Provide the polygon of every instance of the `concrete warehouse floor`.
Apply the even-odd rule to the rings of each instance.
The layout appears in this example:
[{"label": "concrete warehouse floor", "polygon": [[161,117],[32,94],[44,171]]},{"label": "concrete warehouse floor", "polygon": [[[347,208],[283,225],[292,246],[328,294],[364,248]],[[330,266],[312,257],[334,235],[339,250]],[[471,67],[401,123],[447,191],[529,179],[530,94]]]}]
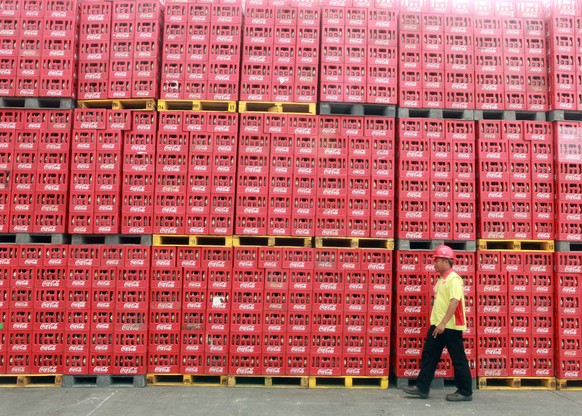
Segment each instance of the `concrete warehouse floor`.
[{"label": "concrete warehouse floor", "polygon": [[444,401],[445,394],[450,393],[453,388],[433,389],[428,400],[409,398],[401,390],[391,387],[387,390],[365,389],[325,388],[321,389],[224,387],[175,387],[157,386],[144,388],[0,388],[0,416],[108,416],[112,415],[135,416],[187,416],[194,415],[223,416],[245,415],[294,416],[308,415],[327,416],[439,415],[454,416],[481,415],[535,416],[540,415],[582,415],[582,391],[475,390],[473,402],[451,403]]}]

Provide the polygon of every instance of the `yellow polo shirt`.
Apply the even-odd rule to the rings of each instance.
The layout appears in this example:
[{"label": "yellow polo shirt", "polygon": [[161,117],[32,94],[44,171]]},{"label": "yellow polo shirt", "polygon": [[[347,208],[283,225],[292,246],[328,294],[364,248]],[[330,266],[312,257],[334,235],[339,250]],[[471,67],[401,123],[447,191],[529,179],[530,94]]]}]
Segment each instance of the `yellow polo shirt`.
[{"label": "yellow polo shirt", "polygon": [[440,324],[446,313],[452,298],[460,301],[456,311],[452,318],[444,325],[448,329],[460,330],[462,331],[467,329],[466,324],[465,307],[463,283],[463,278],[451,269],[444,275],[439,278],[434,288],[435,297],[430,319],[431,326]]}]

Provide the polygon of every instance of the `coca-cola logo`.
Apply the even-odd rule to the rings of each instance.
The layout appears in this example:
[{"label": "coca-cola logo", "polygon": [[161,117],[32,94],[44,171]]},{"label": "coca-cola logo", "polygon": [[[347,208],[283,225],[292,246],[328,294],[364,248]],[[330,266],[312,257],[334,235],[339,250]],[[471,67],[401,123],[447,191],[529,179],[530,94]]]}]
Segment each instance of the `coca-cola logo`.
[{"label": "coca-cola logo", "polygon": [[237,368],[236,370],[236,374],[246,375],[250,375],[254,374],[254,368],[248,367],[250,368]]},{"label": "coca-cola logo", "polygon": [[253,325],[240,325],[239,327],[239,331],[244,332],[252,332],[255,330],[255,326]]},{"label": "coca-cola logo", "polygon": [[322,325],[319,327],[319,331],[321,332],[330,333],[334,333],[337,331],[337,327],[334,325]]}]

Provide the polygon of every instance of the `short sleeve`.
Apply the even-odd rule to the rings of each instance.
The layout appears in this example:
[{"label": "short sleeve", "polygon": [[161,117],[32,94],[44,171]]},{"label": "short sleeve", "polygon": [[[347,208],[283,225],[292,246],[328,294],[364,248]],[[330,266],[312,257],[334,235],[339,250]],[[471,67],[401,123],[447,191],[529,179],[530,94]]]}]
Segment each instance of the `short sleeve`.
[{"label": "short sleeve", "polygon": [[449,288],[449,295],[450,299],[455,299],[460,301],[463,297],[464,295],[464,291],[462,278],[458,277],[456,277],[452,279],[451,280]]}]

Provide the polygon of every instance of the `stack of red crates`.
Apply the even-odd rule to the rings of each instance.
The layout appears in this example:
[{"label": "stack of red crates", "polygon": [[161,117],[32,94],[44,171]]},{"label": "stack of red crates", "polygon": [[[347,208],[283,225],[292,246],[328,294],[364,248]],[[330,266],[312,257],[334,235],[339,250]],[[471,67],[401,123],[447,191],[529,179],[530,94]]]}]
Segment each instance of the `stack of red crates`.
[{"label": "stack of red crates", "polygon": [[240,139],[238,147],[238,170],[236,188],[238,216],[235,226],[235,234],[279,235],[313,236],[315,228],[317,141],[318,133],[315,116],[304,114],[256,113],[246,113],[241,115]]},{"label": "stack of red crates", "polygon": [[242,36],[242,6],[228,2],[187,3],[175,1],[165,3],[165,21],[163,30],[164,40],[162,51],[161,90],[160,97],[164,99],[209,100],[237,100],[239,91],[238,86],[240,75],[240,47]]},{"label": "stack of red crates", "polygon": [[109,98],[109,60],[112,52],[111,43],[112,24],[111,23],[113,3],[97,2],[84,2],[81,8],[80,18],[79,65],[77,98],[81,100],[87,99],[92,100]]},{"label": "stack of red crates", "polygon": [[548,110],[547,93],[547,69],[546,46],[544,31],[544,10],[534,3],[530,4],[531,8],[518,7],[517,3],[507,2],[494,5],[480,4],[474,18],[475,28],[475,70],[477,109],[484,109],[530,111],[544,111]]},{"label": "stack of red crates", "polygon": [[238,113],[166,111],[160,113],[156,147],[154,225],[154,233],[165,234],[214,234],[231,235],[233,230],[234,206],[234,189],[236,162],[236,141],[238,133]]},{"label": "stack of red crates", "polygon": [[551,220],[554,209],[553,197],[554,193],[553,167],[551,162],[554,153],[551,141],[551,124],[545,122],[480,120],[478,124],[480,207],[481,218],[479,224],[480,237],[488,239],[508,238],[513,239],[554,239],[554,225]]},{"label": "stack of red crates", "polygon": [[[548,50],[546,38],[544,32],[546,27],[543,10],[534,8],[530,10],[522,10],[518,8],[518,16],[522,17],[523,21],[525,56],[524,55],[526,91],[526,111],[547,111],[550,107],[550,103],[548,91],[549,82],[548,73],[549,65],[547,51]],[[517,72],[523,72],[523,70],[518,71],[516,66],[511,67]],[[526,3],[519,3],[518,5],[523,5]]]},{"label": "stack of red crates", "polygon": [[556,206],[556,240],[577,242],[581,240],[582,225],[580,221],[582,185],[582,150],[581,129],[582,125],[578,122],[571,122],[562,121],[554,123],[554,143],[556,154]]},{"label": "stack of red crates", "polygon": [[580,291],[580,271],[581,257],[580,253],[566,252],[557,252],[555,256],[555,313],[556,311],[554,330],[557,353],[555,367],[557,377],[561,379],[579,379],[581,374],[582,348],[582,335],[580,331],[580,299],[582,295]]},{"label": "stack of red crates", "polygon": [[320,101],[337,102],[364,102],[390,104],[396,104],[397,52],[397,5],[393,2],[361,2],[344,1],[342,2],[325,2],[321,8],[322,18],[322,67],[320,91]]},{"label": "stack of red crates", "polygon": [[148,332],[147,353],[148,351],[147,368],[147,373],[181,373],[181,335],[180,331],[182,324],[183,269],[176,267],[176,247],[156,246],[152,248],[152,256],[149,307],[147,324]]},{"label": "stack of red crates", "polygon": [[[155,154],[156,132],[158,113],[153,111],[137,111],[123,112],[107,110],[110,115],[115,115],[119,117],[117,122],[123,129],[123,142],[121,167],[120,171],[121,177],[121,193],[122,203],[120,228],[121,234],[153,234],[154,220],[154,201],[156,161]],[[121,118],[125,114],[129,115],[129,119],[125,117]],[[114,182],[114,187],[120,183]]]},{"label": "stack of red crates", "polygon": [[119,233],[119,213],[121,205],[119,190],[122,161],[118,159],[121,148],[121,130],[108,130],[107,114],[108,110],[102,109],[75,109],[73,126],[71,160],[71,187],[68,220],[68,231],[72,233],[91,234],[95,232],[102,233]]},{"label": "stack of red crates", "polygon": [[476,203],[474,191],[475,185],[474,173],[475,169],[475,162],[473,150],[475,134],[473,122],[463,121],[410,118],[399,119],[399,150],[398,167],[399,211],[398,238],[405,240],[427,240],[431,239],[450,240],[475,240],[476,236],[475,227]]},{"label": "stack of red crates", "polygon": [[[111,42],[109,90],[108,98],[157,98],[159,93],[159,57],[158,53],[162,32],[161,28],[162,18],[161,4],[156,0],[138,0],[135,4],[131,1],[120,0],[113,2]],[[136,56],[135,51],[139,52]]]},{"label": "stack of red crates", "polygon": [[532,188],[532,235],[533,239],[544,240],[552,240],[556,238],[557,224],[553,220],[556,210],[555,199],[555,195],[557,188],[554,175],[555,169],[553,162],[556,153],[552,138],[553,134],[553,123],[525,121],[523,123],[524,141],[530,145],[530,155],[529,160],[531,168]]},{"label": "stack of red crates", "polygon": [[554,339],[552,335],[554,320],[553,255],[548,252],[507,252],[481,251],[477,254],[481,262],[477,276],[477,291],[475,300],[477,307],[479,372],[479,376],[551,377],[554,372]]},{"label": "stack of red crates", "polygon": [[471,109],[475,107],[475,81],[476,59],[473,52],[473,21],[472,10],[451,7],[451,11],[444,16],[444,58],[437,53],[428,52],[424,57],[424,69],[441,69],[444,65],[445,79],[445,99],[444,108],[451,109]]},{"label": "stack of red crates", "polygon": [[568,0],[556,0],[550,6],[547,21],[549,73],[549,82],[547,86],[550,98],[550,106],[552,110],[580,110],[580,104],[578,90],[579,78],[577,74],[579,49],[578,42],[577,24],[580,15],[579,2]]},{"label": "stack of red crates", "polygon": [[230,326],[233,322],[231,312],[231,301],[233,282],[233,249],[226,247],[178,247],[176,255],[177,267],[183,269],[182,312],[181,340],[180,345],[181,371],[186,374],[225,374],[229,373],[228,359]]},{"label": "stack of red crates", "polygon": [[[41,368],[50,368],[55,373],[62,369],[61,358],[57,357],[62,354],[63,336],[62,329],[57,326],[50,329],[43,326],[46,322],[57,323],[63,318],[64,302],[64,277],[62,273],[57,273],[50,277],[42,270],[44,266],[43,262],[44,252],[40,246],[23,246],[16,245],[3,247],[2,255],[7,265],[3,267],[3,291],[5,298],[7,331],[4,335],[6,373],[28,373]],[[49,281],[54,277],[56,285],[44,287],[45,276]],[[39,329],[38,333],[34,331],[34,327]]]},{"label": "stack of red crates", "polygon": [[[114,306],[113,355],[113,367],[109,374],[145,374],[147,368],[148,336],[148,313],[150,302],[154,303],[153,295],[161,297],[159,292],[150,290],[150,276],[151,248],[146,246],[126,246],[123,252],[123,265],[117,268],[114,296]],[[162,356],[160,360],[166,358]]]},{"label": "stack of red crates", "polygon": [[255,1],[245,9],[245,26],[242,40],[243,56],[240,100],[245,101],[316,102],[318,76],[320,29],[320,8],[314,3],[307,3],[299,7],[295,5],[275,6],[266,1]]},{"label": "stack of red crates", "polygon": [[[395,128],[395,119],[375,117],[364,117],[364,133],[363,138],[357,137],[351,137],[349,167],[348,176],[366,175],[368,146],[371,145],[370,167],[371,171],[371,177],[369,233],[370,237],[394,238],[395,228],[394,224],[395,216]],[[352,229],[352,218],[363,212],[367,219],[367,212],[364,205],[363,209],[348,212],[348,230]],[[357,197],[356,202],[366,202],[358,198],[362,195],[354,194],[352,190],[352,198]],[[358,208],[357,204],[353,203],[350,207]]]},{"label": "stack of red crates", "polygon": [[[98,334],[112,333],[113,306],[109,303],[110,311],[105,307],[101,310],[97,309],[92,313],[92,299],[98,297],[99,290],[115,290],[115,274],[111,269],[107,272],[96,272],[100,266],[102,252],[99,248],[87,246],[66,247],[65,245],[60,253],[54,253],[44,261],[52,263],[57,262],[60,257],[54,254],[60,254],[64,259],[64,265],[67,269],[65,312],[66,316],[64,329],[65,337],[63,356],[63,374],[89,374],[90,368],[90,363],[95,363],[91,368],[91,371],[105,363],[109,366],[111,359],[97,360],[98,352],[91,334],[95,333],[95,340],[102,337]],[[114,257],[120,258],[118,251]],[[112,247],[107,250],[112,252]]]},{"label": "stack of red crates", "polygon": [[401,91],[400,96],[400,105],[408,107],[431,108],[443,108],[445,103],[444,93],[445,83],[445,73],[443,63],[445,51],[444,14],[431,8],[429,13],[400,12],[400,33],[402,49],[400,53],[404,66],[400,70]]},{"label": "stack of red crates", "polygon": [[[478,365],[477,375],[487,377],[508,377],[509,357],[508,338],[510,325],[508,321],[508,291],[506,270],[501,271],[501,253],[495,252],[479,251],[477,255],[476,291],[474,300],[477,316],[476,326],[477,330],[477,345]],[[513,318],[511,329],[512,333],[521,333],[528,330],[529,319],[522,315]]]},{"label": "stack of red crates", "polygon": [[[418,374],[423,346],[430,324],[431,305],[433,295],[432,290],[438,276],[435,275],[430,252],[422,251],[403,251],[399,250],[395,252],[396,258],[395,281],[395,315],[393,321],[392,334],[394,342],[392,349],[393,373],[399,378],[414,379]],[[473,375],[475,375],[477,358],[475,325],[476,317],[474,304],[475,298],[475,253],[467,252],[457,252],[453,269],[463,277],[464,282],[467,329],[464,333],[465,351],[469,360]],[[451,378],[453,374],[452,363],[446,351],[436,373],[436,377],[443,378]]]},{"label": "stack of red crates", "polygon": [[[399,119],[398,134],[398,145],[399,149],[397,174],[399,195],[398,202],[398,227],[397,238],[411,240],[429,240],[431,231],[430,220],[430,207],[431,161],[429,145],[431,139],[427,136],[423,127],[431,125],[434,121],[422,119],[405,118]],[[443,130],[438,128],[434,130],[438,135],[443,134]],[[438,120],[433,123],[440,123]],[[450,200],[448,205],[450,209]]]},{"label": "stack of red crates", "polygon": [[3,70],[0,85],[0,94],[5,96],[74,98],[77,63],[75,52],[78,24],[78,2],[74,0],[60,2],[36,0],[24,3],[10,2],[0,12],[3,30],[0,39],[4,53],[0,64]]},{"label": "stack of red crates", "polygon": [[[477,232],[477,179],[469,172],[475,172],[476,164],[475,143],[476,145],[475,123],[471,121],[455,120],[448,120],[444,122],[446,127],[445,140],[451,144],[453,170],[458,173],[450,183],[450,191],[448,181],[441,182],[447,186],[440,191],[450,193],[453,207],[453,240],[475,240]],[[442,149],[433,154],[435,158],[442,152]],[[436,192],[439,182],[435,182],[433,185]],[[431,197],[438,198],[439,194],[433,193]],[[438,143],[433,143],[436,151]]]},{"label": "stack of red crates", "polygon": [[[154,247],[149,302],[148,372],[158,373],[259,375],[358,375],[387,376],[391,296],[389,291],[392,256],[389,250],[370,250],[261,247],[240,246],[235,248],[223,247]],[[139,330],[140,326],[130,325],[125,331]]]},{"label": "stack of red crates", "polygon": [[[272,234],[289,235],[290,227],[290,196],[283,193],[289,189],[282,186],[281,192],[276,195],[269,192],[271,182],[277,183],[277,178],[269,173],[272,167],[273,174],[284,175],[289,175],[291,170],[291,155],[271,155],[271,134],[266,130],[250,133],[244,132],[262,127],[262,123],[251,127],[249,123],[259,118],[275,128],[275,122],[278,129],[285,129],[281,132],[284,136],[287,132],[287,114],[277,114],[272,116],[268,114],[258,114],[254,115],[244,114],[241,129],[243,130],[238,143],[237,167],[238,173],[238,180],[236,192],[236,215],[235,234],[244,234],[267,235],[267,228],[272,230]],[[288,142],[284,142],[281,150],[289,152],[290,147]],[[278,149],[280,142],[273,143],[274,152]],[[286,185],[286,180],[281,179],[281,185]]]},{"label": "stack of red crates", "polygon": [[[361,135],[363,126],[361,117],[342,116],[339,120],[341,124],[341,135],[334,135],[320,134],[318,140],[316,163],[316,215],[315,236],[337,236],[342,237],[346,236],[346,203],[359,205],[361,207],[370,196],[370,181],[367,177],[348,176],[348,170],[347,161],[349,141],[353,143],[350,130],[353,130],[354,137]],[[358,192],[362,192],[363,200],[358,199]],[[365,227],[365,222],[360,226]]]},{"label": "stack of red crates", "polygon": [[505,92],[503,76],[503,60],[504,54],[503,37],[501,27],[501,19],[494,16],[493,9],[493,5],[491,5],[491,9],[483,14],[476,13],[474,20],[474,41],[475,65],[475,108],[486,110],[505,110]]},{"label": "stack of red crates", "polygon": [[71,132],[71,110],[2,110],[0,116],[3,121],[4,130],[0,131],[0,140],[2,148],[2,166],[6,169],[4,190],[1,195],[2,203],[3,224],[5,232],[22,233],[65,233],[69,173]]},{"label": "stack of red crates", "polygon": [[[157,132],[153,134],[156,139],[150,144],[151,152],[155,152],[154,195],[154,225],[153,232],[157,234],[185,234],[184,222],[185,224],[187,177],[190,157],[188,153],[190,135],[188,131],[184,132],[184,121],[185,113],[181,111],[168,111],[159,113]],[[201,159],[198,168],[205,170],[209,173],[211,166],[208,154],[202,153],[192,157],[196,159]],[[202,115],[198,114],[202,120],[196,120],[196,124],[200,126],[202,121],[206,122]]]},{"label": "stack of red crates", "polygon": [[157,98],[159,85],[159,49],[161,33],[161,7],[158,1],[148,0],[140,0],[136,2],[119,0],[111,3],[93,2],[84,2],[81,7],[78,98],[84,100],[106,99]]}]

